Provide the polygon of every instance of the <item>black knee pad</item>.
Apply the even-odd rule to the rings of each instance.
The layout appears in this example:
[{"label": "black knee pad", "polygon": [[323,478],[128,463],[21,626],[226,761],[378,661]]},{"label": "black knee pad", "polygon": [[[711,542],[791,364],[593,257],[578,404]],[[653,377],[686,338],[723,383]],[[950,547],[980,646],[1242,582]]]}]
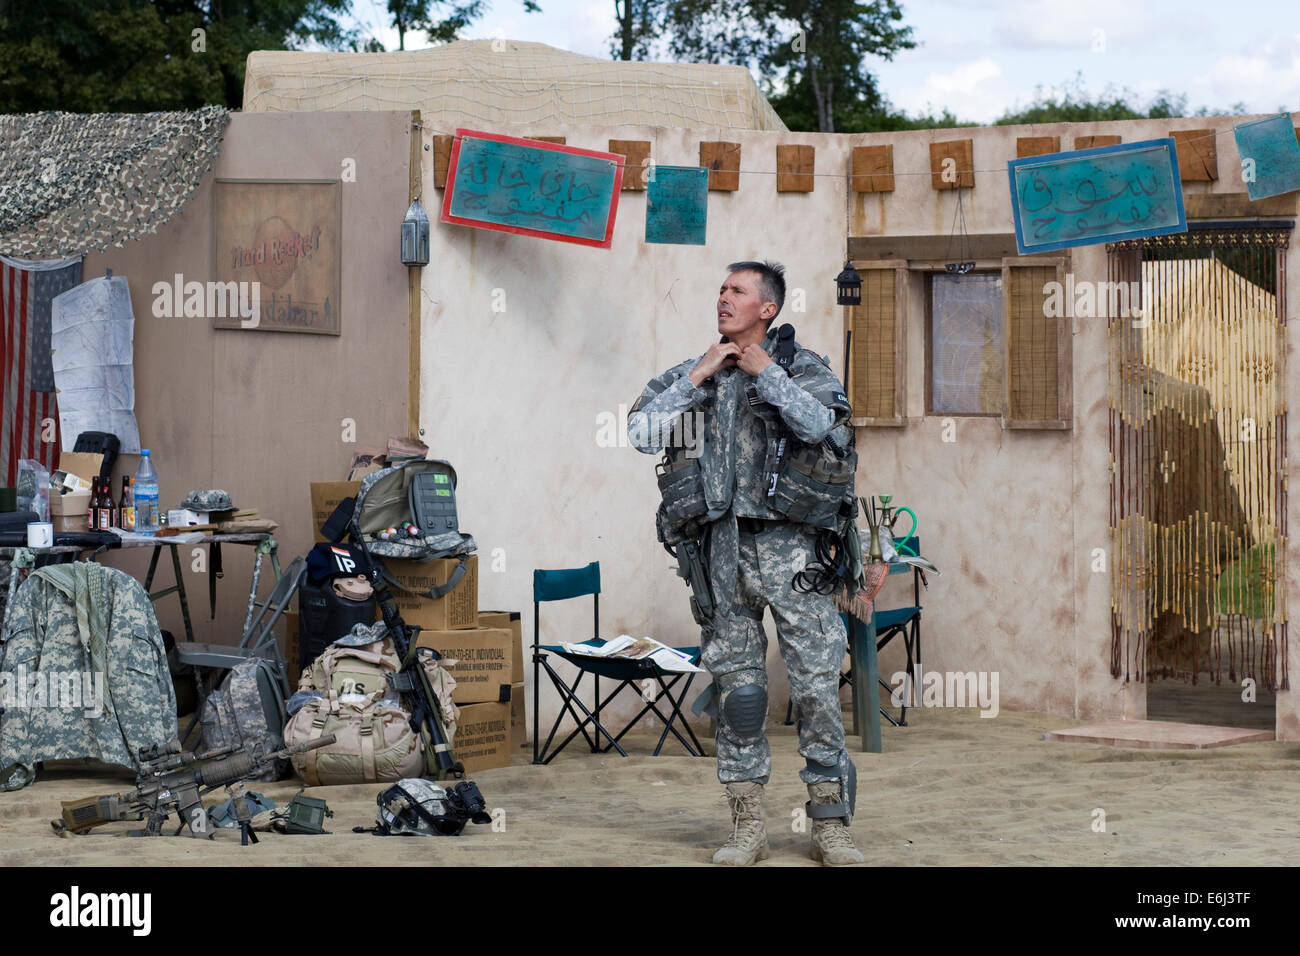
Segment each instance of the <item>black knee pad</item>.
[{"label": "black knee pad", "polygon": [[752,683],[739,686],[728,693],[723,703],[723,714],[727,724],[734,734],[743,741],[755,739],[761,735],[766,720],[768,700],[766,690],[762,685]]}]

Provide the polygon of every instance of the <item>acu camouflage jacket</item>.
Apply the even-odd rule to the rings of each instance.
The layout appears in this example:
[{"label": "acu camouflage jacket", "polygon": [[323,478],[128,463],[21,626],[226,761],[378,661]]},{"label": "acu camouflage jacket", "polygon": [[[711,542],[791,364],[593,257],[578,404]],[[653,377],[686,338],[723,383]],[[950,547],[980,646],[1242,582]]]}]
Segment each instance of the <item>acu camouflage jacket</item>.
[{"label": "acu camouflage jacket", "polygon": [[19,789],[33,781],[38,760],[90,758],[139,770],[138,751],[143,746],[170,740],[177,735],[176,702],[162,638],[148,595],[140,583],[122,571],[89,562],[49,566],[33,571],[13,595],[0,649],[0,784],[5,790]]},{"label": "acu camouflage jacket", "polygon": [[[765,477],[774,462],[780,442],[789,436],[812,446],[829,437],[846,449],[852,445],[851,410],[841,384],[822,357],[798,345],[787,373],[774,362],[754,378],[735,368],[722,370],[696,388],[687,377],[702,356],[682,362],[648,383],[628,416],[629,442],[647,455],[660,452],[670,440],[698,442],[691,451],[699,455],[708,513],[704,520],[713,522],[734,508],[739,516],[778,519],[784,516],[766,504]],[[703,411],[703,434],[684,423],[684,416],[696,409]],[[777,343],[775,326],[763,340],[764,350],[773,355]]]}]

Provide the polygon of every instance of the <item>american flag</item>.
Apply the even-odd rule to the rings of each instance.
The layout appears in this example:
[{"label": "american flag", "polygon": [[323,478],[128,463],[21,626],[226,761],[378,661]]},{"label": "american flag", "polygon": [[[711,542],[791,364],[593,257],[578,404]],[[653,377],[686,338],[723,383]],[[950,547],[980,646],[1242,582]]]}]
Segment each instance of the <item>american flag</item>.
[{"label": "american flag", "polygon": [[43,262],[13,259],[0,256],[0,394],[3,398],[3,409],[0,413],[0,484],[15,486],[19,459],[34,458],[52,472],[57,465],[61,439],[49,356],[51,299],[81,282],[81,262],[80,258]]}]

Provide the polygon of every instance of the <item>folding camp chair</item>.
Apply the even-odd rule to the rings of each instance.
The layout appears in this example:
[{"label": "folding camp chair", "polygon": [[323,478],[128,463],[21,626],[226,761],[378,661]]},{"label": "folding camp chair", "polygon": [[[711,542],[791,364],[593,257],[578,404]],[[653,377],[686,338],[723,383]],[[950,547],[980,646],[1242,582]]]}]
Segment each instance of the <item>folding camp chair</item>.
[{"label": "folding camp chair", "polygon": [[[560,645],[540,645],[540,606],[542,602],[565,600],[589,595],[593,596],[593,638],[580,643],[596,649],[607,643],[599,638],[599,562],[592,562],[584,568],[534,571],[534,728],[534,763],[547,763],[581,732],[593,753],[616,750],[623,756],[628,755],[618,741],[651,710],[665,725],[653,753],[657,757],[670,731],[692,756],[703,756],[703,749],[680,709],[695,674],[666,671],[653,661],[590,657],[570,652]],[[624,690],[648,679],[656,681],[661,692],[659,697],[646,699],[645,705],[619,733],[612,735],[600,721],[601,712]],[[563,706],[543,745],[540,732],[540,674],[544,667],[559,695]],[[547,660],[551,653],[578,667],[577,677],[568,685]],[[594,677],[593,712],[579,699],[578,690],[584,676],[589,673]],[[552,744],[566,714],[572,715],[577,727],[556,746]],[[697,666],[701,655],[698,647],[676,648]],[[600,685],[601,676],[618,682],[614,690],[602,699]],[[656,706],[661,699],[667,700],[670,710],[667,716]],[[675,697],[672,691],[683,677],[686,683]],[[689,738],[689,742],[674,725],[679,721]],[[587,733],[588,724],[594,728],[594,734]]]},{"label": "folding camp chair", "polygon": [[199,702],[192,719],[180,740],[187,740],[199,720],[209,682],[215,682],[219,673],[233,668],[249,658],[259,658],[271,661],[276,665],[277,677],[286,700],[291,695],[287,662],[281,653],[274,629],[281,615],[293,599],[306,572],[305,560],[298,556],[279,577],[275,586],[265,602],[256,602],[257,614],[249,619],[238,646],[196,642],[178,642],[175,647],[179,663],[193,666],[195,675],[195,684]]},{"label": "folding camp chair", "polygon": [[[905,573],[910,570],[913,576],[914,606],[905,607],[875,612],[873,616],[876,633],[877,653],[896,637],[902,637],[906,653],[906,667],[907,682],[904,687],[900,714],[897,720],[882,707],[879,712],[895,727],[907,726],[906,716],[908,692],[916,690],[916,667],[920,664],[921,589],[924,575],[920,568],[896,560],[890,564],[889,575]],[[908,543],[909,548],[916,556],[921,554],[918,538],[912,537]],[[879,685],[892,694],[895,688],[882,678],[878,678]]]},{"label": "folding camp chair", "polygon": [[[896,637],[902,637],[906,653],[905,672],[909,681],[902,690],[915,689],[916,668],[920,663],[920,628],[922,607],[920,597],[923,573],[919,568],[901,561],[895,561],[890,564],[889,575],[913,572],[914,606],[874,611],[873,618],[877,653]],[[897,719],[882,706],[878,708],[880,714],[895,727],[906,726],[907,696],[903,697],[900,714]],[[855,675],[851,666],[848,672],[841,673],[839,686],[854,686]],[[877,683],[892,695],[896,688],[877,675]],[[909,549],[920,555],[919,540],[915,536],[908,541]],[[859,713],[855,706],[852,734],[859,734]],[[786,725],[793,723],[793,700],[787,706]],[[845,614],[841,614],[848,628],[849,622]]]}]

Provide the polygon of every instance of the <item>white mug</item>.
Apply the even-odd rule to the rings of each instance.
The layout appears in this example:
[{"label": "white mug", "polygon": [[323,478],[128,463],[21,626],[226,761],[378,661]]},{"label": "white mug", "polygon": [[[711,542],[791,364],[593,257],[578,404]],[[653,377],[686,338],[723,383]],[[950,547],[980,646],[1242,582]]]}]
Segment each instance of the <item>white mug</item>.
[{"label": "white mug", "polygon": [[53,524],[48,522],[35,522],[27,524],[27,543],[29,548],[38,549],[47,549],[53,547]]}]

